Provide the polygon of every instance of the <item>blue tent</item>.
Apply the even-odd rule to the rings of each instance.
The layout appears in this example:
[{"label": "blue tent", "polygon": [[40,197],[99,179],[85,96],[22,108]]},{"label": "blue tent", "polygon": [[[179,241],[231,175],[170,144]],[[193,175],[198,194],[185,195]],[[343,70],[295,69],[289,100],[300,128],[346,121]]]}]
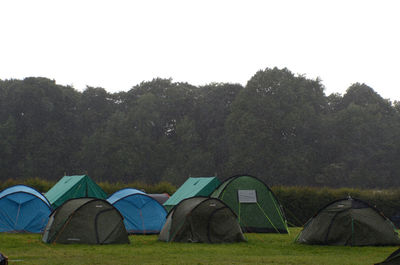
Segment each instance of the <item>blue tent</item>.
[{"label": "blue tent", "polygon": [[106,200],[111,204],[118,209],[124,218],[125,227],[128,233],[133,234],[154,234],[160,232],[165,222],[167,213],[164,207],[157,201],[142,191],[130,188],[118,190]]},{"label": "blue tent", "polygon": [[48,201],[41,193],[30,187],[22,185],[16,185],[3,190],[0,194],[0,232],[22,232],[39,233],[43,231],[47,223],[49,216],[51,213],[51,207]]}]

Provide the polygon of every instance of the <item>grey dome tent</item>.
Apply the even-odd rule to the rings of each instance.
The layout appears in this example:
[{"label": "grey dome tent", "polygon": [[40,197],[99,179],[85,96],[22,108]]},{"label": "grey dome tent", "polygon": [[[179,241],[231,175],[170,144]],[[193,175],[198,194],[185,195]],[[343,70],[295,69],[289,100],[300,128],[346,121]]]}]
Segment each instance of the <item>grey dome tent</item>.
[{"label": "grey dome tent", "polygon": [[228,206],[219,199],[206,197],[193,197],[183,200],[173,208],[169,213],[165,224],[159,236],[159,240],[169,242],[188,242],[211,243],[226,243],[246,241],[240,227],[235,214]]},{"label": "grey dome tent", "polygon": [[297,239],[297,242],[307,244],[332,245],[367,246],[382,245],[396,245],[400,244],[400,240],[393,224],[380,212],[376,208],[361,200],[349,197],[344,199],[337,200],[332,202],[318,211],[304,226]]},{"label": "grey dome tent", "polygon": [[377,263],[374,265],[399,265],[400,263],[400,249],[398,249],[395,251],[388,257],[382,262],[381,263]]},{"label": "grey dome tent", "polygon": [[224,181],[209,197],[213,197],[218,198],[226,203],[238,216],[241,227],[244,232],[269,233],[288,233],[288,230],[284,213],[278,200],[268,186],[262,181],[254,176],[246,175],[236,175]]},{"label": "grey dome tent", "polygon": [[43,235],[42,241],[46,243],[63,243],[67,244],[71,243],[90,244],[118,244],[129,243],[129,239],[123,222],[123,218],[117,209],[105,200],[94,198],[79,198],[68,200],[59,207],[51,214]]}]

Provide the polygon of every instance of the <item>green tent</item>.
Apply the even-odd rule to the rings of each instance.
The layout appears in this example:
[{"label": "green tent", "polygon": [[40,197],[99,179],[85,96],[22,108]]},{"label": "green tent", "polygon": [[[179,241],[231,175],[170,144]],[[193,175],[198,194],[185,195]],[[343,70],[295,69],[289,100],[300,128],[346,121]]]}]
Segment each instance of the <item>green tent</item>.
[{"label": "green tent", "polygon": [[188,198],[196,196],[209,196],[215,189],[220,183],[219,179],[215,177],[205,177],[193,178],[189,177],[186,181],[167,201],[163,204],[167,211],[169,211],[182,200]]},{"label": "green tent", "polygon": [[236,175],[224,181],[210,196],[213,197],[218,198],[226,203],[238,216],[241,227],[244,232],[269,233],[288,233],[288,230],[285,217],[281,206],[278,200],[268,186],[264,182],[257,178],[249,175]]},{"label": "green tent", "polygon": [[77,175],[73,176],[65,176],[52,187],[45,195],[45,196],[51,204],[54,209],[58,207],[68,200],[74,198],[91,197],[95,198],[106,199],[107,195],[89,176],[85,175]]},{"label": "green tent", "polygon": [[399,265],[400,263],[400,249],[398,249],[395,251],[388,257],[382,262],[381,263],[377,263],[374,265]]},{"label": "green tent", "polygon": [[242,232],[236,216],[232,210],[224,203],[217,198],[201,197],[193,197],[183,200],[170,211],[165,224],[159,236],[159,241],[174,242],[186,242],[209,243],[226,243],[246,241]]},{"label": "green tent", "polygon": [[400,240],[393,224],[380,211],[361,200],[349,197],[344,199],[337,200],[332,202],[318,211],[304,226],[297,239],[297,242],[307,244],[332,245],[366,246],[381,245],[400,245]]},{"label": "green tent", "polygon": [[69,200],[59,207],[51,214],[43,235],[42,241],[46,243],[61,243],[68,244],[72,243],[87,244],[120,244],[129,243],[128,235],[123,222],[123,218],[118,210],[105,200],[94,198],[79,198]]}]

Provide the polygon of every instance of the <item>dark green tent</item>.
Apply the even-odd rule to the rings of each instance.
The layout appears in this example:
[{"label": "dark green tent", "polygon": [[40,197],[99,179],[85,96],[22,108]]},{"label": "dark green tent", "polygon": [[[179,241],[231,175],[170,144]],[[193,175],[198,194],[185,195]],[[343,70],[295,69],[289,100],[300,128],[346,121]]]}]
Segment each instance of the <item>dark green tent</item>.
[{"label": "dark green tent", "polygon": [[297,238],[298,242],[306,244],[335,245],[365,246],[382,245],[396,245],[400,244],[400,240],[393,224],[380,212],[376,208],[361,200],[349,197],[349,198],[337,200],[329,204],[321,209],[307,222]]},{"label": "dark green tent", "polygon": [[165,224],[159,236],[159,240],[169,242],[189,242],[212,243],[225,243],[246,241],[237,221],[237,217],[231,209],[224,203],[218,199],[205,197],[193,197],[183,200],[170,211]]},{"label": "dark green tent", "polygon": [[398,249],[395,251],[387,258],[382,262],[381,263],[377,263],[374,265],[399,265],[400,263],[400,249]]},{"label": "dark green tent", "polygon": [[51,214],[42,239],[45,243],[57,243],[104,244],[118,244],[129,243],[129,239],[123,222],[123,218],[119,211],[106,201],[101,199],[91,198],[80,198],[68,200]]},{"label": "dark green tent", "polygon": [[58,207],[66,201],[74,198],[91,197],[95,198],[106,199],[107,195],[89,176],[85,175],[77,175],[73,176],[65,176],[54,185],[45,195],[45,196],[49,201],[54,209]]},{"label": "dark green tent", "polygon": [[211,197],[219,198],[227,204],[238,216],[241,227],[244,232],[271,233],[288,233],[288,230],[285,217],[281,206],[278,200],[268,186],[264,182],[257,178],[249,175],[239,175],[226,179],[211,195]]}]

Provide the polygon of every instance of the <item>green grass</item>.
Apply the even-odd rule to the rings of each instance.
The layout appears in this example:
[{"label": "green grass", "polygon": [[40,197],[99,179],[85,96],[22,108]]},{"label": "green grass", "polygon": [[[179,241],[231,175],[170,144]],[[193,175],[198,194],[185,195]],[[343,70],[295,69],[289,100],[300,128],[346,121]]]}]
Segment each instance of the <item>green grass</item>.
[{"label": "green grass", "polygon": [[200,264],[272,264],[299,265],[303,264],[312,265],[335,264],[339,265],[352,264],[371,264],[382,261],[398,247],[347,247],[325,246],[312,246],[293,243],[294,239],[301,228],[291,228],[291,235],[267,234],[246,234],[248,243],[225,244],[174,243],[157,242],[157,236],[130,236],[131,245],[76,245],[46,244],[41,242],[41,236],[36,234],[10,234],[4,233],[0,234],[0,251],[9,257],[9,264],[59,265],[63,264],[74,265],[88,264],[92,265],[99,264]]}]

